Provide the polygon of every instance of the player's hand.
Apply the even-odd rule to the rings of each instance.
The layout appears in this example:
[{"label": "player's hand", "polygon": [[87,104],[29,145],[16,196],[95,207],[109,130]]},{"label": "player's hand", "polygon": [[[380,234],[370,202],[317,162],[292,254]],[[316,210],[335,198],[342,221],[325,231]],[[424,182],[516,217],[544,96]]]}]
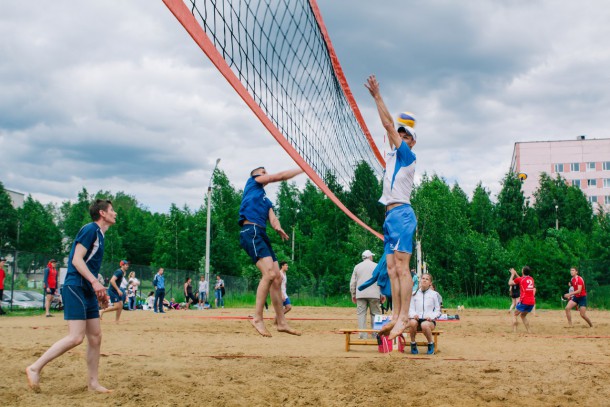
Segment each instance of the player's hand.
[{"label": "player's hand", "polygon": [[276,231],[280,236],[283,241],[289,240],[289,236],[286,233],[282,228],[277,228]]},{"label": "player's hand", "polygon": [[375,97],[380,94],[379,93],[379,84],[374,75],[370,75],[367,81],[364,86],[368,89],[371,96]]}]

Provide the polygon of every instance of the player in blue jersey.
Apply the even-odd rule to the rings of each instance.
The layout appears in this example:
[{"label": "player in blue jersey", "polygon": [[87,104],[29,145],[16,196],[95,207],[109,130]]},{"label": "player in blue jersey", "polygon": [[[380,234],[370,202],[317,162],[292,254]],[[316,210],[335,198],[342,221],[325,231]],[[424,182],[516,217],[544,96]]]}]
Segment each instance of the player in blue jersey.
[{"label": "player in blue jersey", "polygon": [[64,304],[64,319],[68,321],[68,335],[55,343],[35,362],[26,368],[26,375],[30,388],[36,392],[40,391],[40,375],[43,368],[50,362],[81,343],[86,335],[88,343],[86,358],[88,370],[88,388],[92,391],[106,393],[111,392],[98,382],[98,372],[102,334],[99,316],[99,306],[107,307],[109,300],[104,286],[97,279],[102,262],[104,247],[104,234],[116,221],[116,213],[113,208],[111,201],[98,199],[90,206],[89,211],[93,222],[82,227],[75,238],[69,255],[68,268],[62,289],[62,297]]},{"label": "player in blue jersey", "polygon": [[261,279],[257,288],[255,313],[251,322],[255,329],[263,336],[267,337],[271,336],[266,327],[263,320],[263,306],[269,293],[275,311],[278,331],[296,335],[300,335],[300,333],[288,326],[284,314],[281,291],[282,277],[277,259],[266,232],[267,220],[284,241],[290,238],[282,228],[279,221],[274,212],[273,205],[266,195],[264,188],[268,183],[288,180],[303,172],[300,168],[285,171],[275,174],[268,174],[263,166],[251,171],[251,176],[246,183],[239,212],[240,236],[240,245],[245,250],[261,272]]},{"label": "player in blue jersey", "polygon": [[409,309],[412,292],[413,282],[409,268],[410,259],[413,248],[413,237],[417,223],[415,214],[410,204],[410,196],[413,189],[416,157],[412,150],[416,143],[416,134],[412,127],[400,125],[397,129],[381,95],[378,82],[374,76],[370,76],[365,85],[374,99],[383,125],[387,133],[391,149],[386,158],[386,166],[383,178],[383,193],[379,200],[386,208],[386,215],[383,228],[384,236],[384,251],[387,260],[392,296],[392,322],[385,325],[379,334],[388,335],[390,340],[402,334],[407,327]]}]

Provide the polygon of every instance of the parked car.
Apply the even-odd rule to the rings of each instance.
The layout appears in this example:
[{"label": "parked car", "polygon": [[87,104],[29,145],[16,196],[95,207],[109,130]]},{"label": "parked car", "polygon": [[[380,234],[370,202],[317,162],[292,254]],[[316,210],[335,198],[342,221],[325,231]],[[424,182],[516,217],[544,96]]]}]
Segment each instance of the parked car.
[{"label": "parked car", "polygon": [[12,306],[15,308],[42,308],[43,304],[39,301],[33,300],[32,297],[28,296],[22,292],[16,290],[13,293],[13,298],[11,298],[11,291],[4,291],[2,301],[2,307],[10,308],[12,299]]},{"label": "parked car", "polygon": [[[28,290],[19,290],[18,292],[22,293],[33,300],[39,302],[40,307],[44,307],[45,295],[38,291]],[[51,309],[58,309],[60,310],[64,308],[62,302],[61,297],[58,290],[53,299],[51,303]]]}]

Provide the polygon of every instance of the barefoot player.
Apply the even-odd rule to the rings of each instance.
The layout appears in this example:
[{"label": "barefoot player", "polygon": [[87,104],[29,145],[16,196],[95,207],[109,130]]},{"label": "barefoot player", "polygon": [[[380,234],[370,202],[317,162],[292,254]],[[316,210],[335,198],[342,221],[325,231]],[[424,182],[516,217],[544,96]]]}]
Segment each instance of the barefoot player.
[{"label": "barefoot player", "polygon": [[517,317],[520,316],[522,320],[527,332],[530,333],[530,327],[527,318],[527,314],[531,312],[535,305],[535,292],[536,292],[534,280],[531,276],[531,269],[527,266],[522,267],[522,275],[520,278],[514,268],[510,268],[511,276],[509,281],[509,285],[518,284],[520,289],[520,299],[516,306],[513,316],[513,332],[517,332]]},{"label": "barefoot player", "polygon": [[416,157],[412,150],[416,143],[416,134],[412,127],[401,125],[396,129],[392,118],[381,96],[378,82],[374,76],[370,76],[365,85],[374,99],[383,125],[387,132],[392,150],[386,157],[386,167],[383,179],[383,193],[379,200],[386,208],[386,216],[383,228],[384,234],[384,250],[388,266],[388,274],[391,283],[392,303],[393,313],[391,322],[385,325],[379,333],[387,336],[391,340],[403,333],[407,326],[408,317],[413,285],[409,264],[413,247],[413,235],[415,231],[417,222],[415,214],[410,204],[410,197],[413,189],[416,161]]},{"label": "barefoot player", "polygon": [[111,392],[98,382],[98,370],[102,335],[99,314],[99,304],[107,307],[108,299],[105,287],[98,281],[97,276],[102,263],[104,248],[104,234],[116,221],[116,214],[109,200],[97,199],[91,206],[89,210],[93,222],[82,227],[74,240],[69,256],[67,272],[62,290],[62,297],[64,305],[64,319],[68,321],[68,335],[55,343],[35,362],[26,368],[26,375],[30,388],[36,392],[40,391],[40,377],[42,369],[50,362],[81,343],[86,335],[88,343],[86,357],[88,370],[87,383],[89,390],[104,393]]},{"label": "barefoot player", "polygon": [[257,288],[255,312],[251,323],[261,335],[267,337],[271,336],[266,327],[263,320],[263,306],[269,293],[275,311],[278,331],[296,335],[300,335],[300,333],[289,327],[284,314],[281,291],[282,277],[277,259],[266,232],[267,220],[284,241],[289,238],[283,229],[273,210],[273,204],[266,196],[264,188],[268,183],[288,180],[304,171],[300,169],[287,170],[276,174],[267,174],[265,167],[258,167],[252,171],[244,189],[239,215],[239,223],[241,227],[240,236],[240,245],[248,254],[261,272],[261,279]]},{"label": "barefoot player", "polygon": [[586,321],[590,328],[593,326],[591,321],[586,313],[587,307],[587,295],[584,281],[580,275],[579,277],[579,272],[577,268],[573,267],[570,270],[572,278],[570,283],[574,291],[565,294],[563,298],[569,299],[567,306],[565,308],[566,315],[568,322],[570,328],[572,325],[571,310],[577,306],[581,317]]}]

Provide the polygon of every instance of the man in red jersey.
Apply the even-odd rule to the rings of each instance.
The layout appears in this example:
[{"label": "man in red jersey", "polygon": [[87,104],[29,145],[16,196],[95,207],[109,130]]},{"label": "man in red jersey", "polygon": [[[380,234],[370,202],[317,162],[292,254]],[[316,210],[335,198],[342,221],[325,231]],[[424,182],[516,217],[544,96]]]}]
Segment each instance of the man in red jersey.
[{"label": "man in red jersey", "polygon": [[[5,263],[6,259],[0,257],[0,300],[2,300],[4,288],[4,282],[6,275],[4,268]],[[4,309],[3,311],[0,303],[0,315],[6,314],[5,313]]]},{"label": "man in red jersey", "polygon": [[517,332],[517,323],[518,325],[517,317],[520,316],[528,333],[530,333],[529,323],[527,320],[527,314],[531,312],[535,305],[535,288],[534,279],[530,276],[531,270],[527,265],[522,268],[522,275],[520,278],[514,268],[510,268],[511,276],[509,281],[509,285],[519,285],[520,289],[520,298],[515,309],[513,317],[513,332]]},{"label": "man in red jersey", "polygon": [[571,309],[578,305],[581,317],[588,323],[589,327],[592,327],[592,322],[586,314],[587,304],[587,295],[584,281],[582,277],[578,275],[579,272],[577,268],[573,267],[570,270],[572,278],[570,283],[573,289],[571,292],[564,294],[564,298],[569,299],[568,303],[565,309],[566,315],[568,321],[569,327],[572,327]]},{"label": "man in red jersey", "polygon": [[52,317],[50,310],[50,306],[55,295],[59,291],[58,282],[58,277],[57,266],[58,262],[54,259],[51,259],[44,271],[44,275],[43,280],[45,296],[45,305],[46,317]]}]

